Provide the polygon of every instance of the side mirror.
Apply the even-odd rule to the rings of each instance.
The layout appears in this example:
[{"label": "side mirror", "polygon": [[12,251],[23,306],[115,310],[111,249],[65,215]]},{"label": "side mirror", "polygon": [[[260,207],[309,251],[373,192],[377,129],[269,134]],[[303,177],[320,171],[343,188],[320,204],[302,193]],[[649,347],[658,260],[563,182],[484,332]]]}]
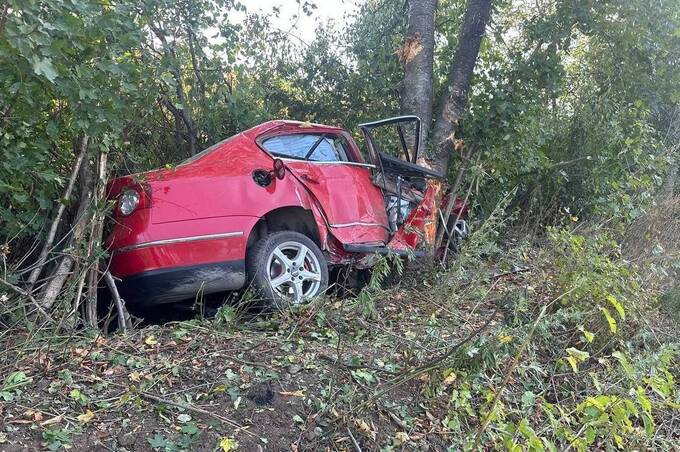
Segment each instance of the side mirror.
[{"label": "side mirror", "polygon": [[284,162],[280,159],[275,159],[273,163],[273,173],[276,178],[280,180],[282,180],[285,176],[285,166]]}]

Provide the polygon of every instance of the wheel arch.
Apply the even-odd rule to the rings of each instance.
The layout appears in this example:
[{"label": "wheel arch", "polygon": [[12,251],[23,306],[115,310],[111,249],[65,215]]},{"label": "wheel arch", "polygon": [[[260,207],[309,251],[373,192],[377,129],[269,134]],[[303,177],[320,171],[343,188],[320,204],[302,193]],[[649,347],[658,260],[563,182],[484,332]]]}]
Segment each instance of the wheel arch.
[{"label": "wheel arch", "polygon": [[251,229],[246,244],[246,250],[248,250],[259,240],[274,232],[285,231],[293,231],[298,232],[308,237],[321,249],[325,248],[324,244],[326,236],[325,225],[321,226],[325,229],[320,230],[317,220],[313,211],[300,206],[284,206],[272,210],[268,212],[259,219]]}]

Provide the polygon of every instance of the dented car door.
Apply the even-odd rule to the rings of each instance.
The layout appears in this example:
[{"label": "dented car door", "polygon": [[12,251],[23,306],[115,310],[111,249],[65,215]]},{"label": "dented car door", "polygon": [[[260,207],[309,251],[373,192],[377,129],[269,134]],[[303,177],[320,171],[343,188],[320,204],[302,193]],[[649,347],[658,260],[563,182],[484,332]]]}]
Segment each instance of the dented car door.
[{"label": "dented car door", "polygon": [[323,212],[331,233],[341,244],[367,244],[384,245],[389,240],[389,230],[383,195],[379,188],[374,185],[371,178],[372,165],[351,161],[352,154],[348,140],[341,135],[329,134],[299,133],[292,134],[288,133],[264,139],[262,145],[267,151],[283,159],[286,165],[304,185],[318,202]]}]

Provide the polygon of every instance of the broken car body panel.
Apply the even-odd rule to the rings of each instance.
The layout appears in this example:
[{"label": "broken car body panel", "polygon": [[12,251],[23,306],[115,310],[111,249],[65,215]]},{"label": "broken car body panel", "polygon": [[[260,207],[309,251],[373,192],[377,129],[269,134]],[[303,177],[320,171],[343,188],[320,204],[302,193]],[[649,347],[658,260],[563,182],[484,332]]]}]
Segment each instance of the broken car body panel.
[{"label": "broken car body panel", "polygon": [[[381,154],[371,137],[372,126],[363,127],[372,162],[366,163],[352,137],[341,128],[291,121],[270,121],[224,140],[174,168],[169,167],[111,181],[107,190],[108,198],[117,200],[111,232],[105,244],[112,254],[110,268],[113,275],[121,279],[120,287],[123,297],[134,303],[166,303],[214,292],[240,289],[246,284],[245,259],[251,246],[270,231],[292,230],[304,233],[317,243],[329,265],[371,265],[364,257],[372,251],[392,250],[398,252],[432,246],[437,222],[437,207],[441,197],[442,183],[425,168]],[[273,176],[274,161],[283,161],[281,178]],[[124,211],[130,200],[135,207],[130,213]],[[410,153],[409,159],[417,157],[417,145]]]}]

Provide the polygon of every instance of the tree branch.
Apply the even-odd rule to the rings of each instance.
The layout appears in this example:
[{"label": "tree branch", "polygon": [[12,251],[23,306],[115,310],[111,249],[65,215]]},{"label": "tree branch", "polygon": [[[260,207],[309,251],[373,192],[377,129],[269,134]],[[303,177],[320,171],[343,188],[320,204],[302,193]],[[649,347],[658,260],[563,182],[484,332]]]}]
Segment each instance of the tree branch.
[{"label": "tree branch", "polygon": [[56,216],[53,220],[46,239],[40,254],[36,262],[35,267],[29,276],[27,283],[27,290],[31,292],[42,271],[47,259],[47,257],[53,245],[60,222],[66,206],[64,203],[70,199],[75,183],[88,147],[89,137],[85,134],[79,141],[79,153],[68,183],[59,205]]}]

